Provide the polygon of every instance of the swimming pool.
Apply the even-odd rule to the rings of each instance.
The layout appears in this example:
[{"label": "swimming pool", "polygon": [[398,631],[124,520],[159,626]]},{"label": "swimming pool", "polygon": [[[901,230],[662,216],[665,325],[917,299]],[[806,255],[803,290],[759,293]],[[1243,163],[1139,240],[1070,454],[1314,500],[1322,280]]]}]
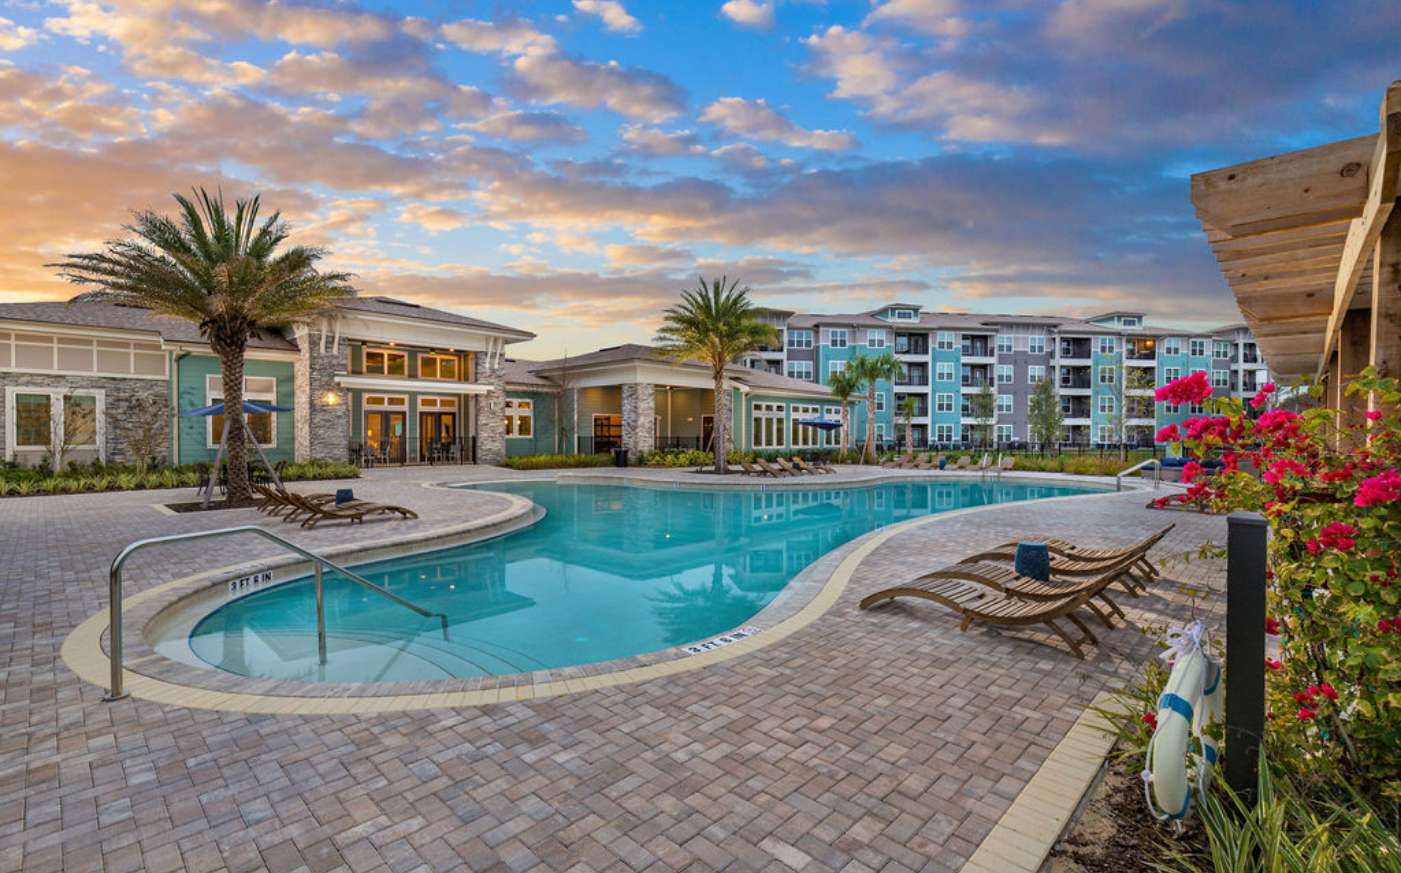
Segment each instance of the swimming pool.
[{"label": "swimming pool", "polygon": [[246,677],[339,682],[410,681],[541,671],[621,658],[705,640],[740,626],[769,604],[802,569],[825,553],[873,529],[910,518],[988,504],[1086,493],[1098,489],[1007,481],[948,480],[814,490],[691,490],[542,482],[491,485],[490,490],[524,495],[547,511],[536,525],[495,539],[356,567],[363,576],[426,608],[449,616],[446,640],[437,618],[425,618],[328,572],[324,582],[329,662],[318,665],[313,584],[307,577],[232,599],[196,623],[188,641],[190,650],[204,663]]}]

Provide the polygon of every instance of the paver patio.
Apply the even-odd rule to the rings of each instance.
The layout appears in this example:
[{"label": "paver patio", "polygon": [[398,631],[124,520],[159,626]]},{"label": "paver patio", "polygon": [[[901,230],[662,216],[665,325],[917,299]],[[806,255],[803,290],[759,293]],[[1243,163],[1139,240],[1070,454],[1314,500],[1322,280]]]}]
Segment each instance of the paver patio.
[{"label": "paver patio", "polygon": [[[790,637],[721,664],[654,680],[555,697],[474,708],[347,716],[253,716],[128,700],[105,705],[100,688],[79,681],[58,658],[59,646],[75,625],[106,606],[106,565],[121,546],[139,536],[255,521],[251,510],[168,517],[149,506],[166,495],[143,493],[0,500],[0,651],[5,679],[0,706],[0,870],[151,871],[671,870],[958,871],[1094,695],[1152,655],[1153,642],[1131,628],[1105,632],[1085,663],[1075,660],[1043,634],[959,633],[953,616],[933,604],[902,602],[859,613],[860,596],[979,547],[1032,533],[1127,542],[1172,521],[1178,526],[1153,555],[1170,578],[1145,598],[1120,600],[1140,627],[1157,626],[1221,609],[1222,569],[1217,563],[1176,559],[1206,539],[1224,541],[1223,518],[1147,511],[1140,491],[1030,506],[1013,504],[927,521],[898,533],[861,563],[833,609]],[[375,471],[353,484],[358,494],[413,506],[425,516],[419,523],[373,522],[353,531],[335,524],[296,534],[298,541],[322,547],[354,537],[382,537],[492,514],[502,503],[489,495],[422,488],[420,483],[516,475],[479,467]],[[130,590],[246,558],[265,546],[216,541],[143,556],[132,563]],[[860,540],[821,558],[807,573],[828,574]]]}]

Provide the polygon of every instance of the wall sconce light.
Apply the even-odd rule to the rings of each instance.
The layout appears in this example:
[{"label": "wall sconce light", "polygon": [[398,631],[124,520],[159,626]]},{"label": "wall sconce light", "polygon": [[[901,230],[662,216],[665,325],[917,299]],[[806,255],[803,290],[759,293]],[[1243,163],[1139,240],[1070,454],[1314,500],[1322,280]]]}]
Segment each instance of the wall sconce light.
[{"label": "wall sconce light", "polygon": [[333,391],[327,391],[322,398],[324,404],[328,406],[335,406],[339,404],[340,400],[339,395]]}]

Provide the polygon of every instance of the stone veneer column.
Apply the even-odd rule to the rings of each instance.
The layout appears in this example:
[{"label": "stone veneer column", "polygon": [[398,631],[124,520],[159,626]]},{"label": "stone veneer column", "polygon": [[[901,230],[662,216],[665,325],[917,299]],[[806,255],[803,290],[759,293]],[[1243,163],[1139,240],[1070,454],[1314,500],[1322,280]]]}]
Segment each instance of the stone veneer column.
[{"label": "stone veneer column", "polygon": [[623,446],[626,450],[630,461],[636,461],[641,453],[653,451],[655,444],[655,386],[650,384],[625,384],[621,386],[621,410]]},{"label": "stone veneer column", "polygon": [[335,376],[348,372],[348,345],[342,342],[337,346],[333,335],[318,329],[308,329],[298,334],[299,356],[294,368],[295,382],[294,416],[295,424],[295,459],[299,462],[315,459],[343,462],[349,459],[350,425],[350,392],[336,383]]},{"label": "stone veneer column", "polygon": [[487,368],[486,355],[477,357],[476,382],[490,386],[489,392],[475,396],[476,442],[477,462],[481,464],[500,464],[506,458],[506,448],[504,414],[505,402],[504,375],[501,367]]}]

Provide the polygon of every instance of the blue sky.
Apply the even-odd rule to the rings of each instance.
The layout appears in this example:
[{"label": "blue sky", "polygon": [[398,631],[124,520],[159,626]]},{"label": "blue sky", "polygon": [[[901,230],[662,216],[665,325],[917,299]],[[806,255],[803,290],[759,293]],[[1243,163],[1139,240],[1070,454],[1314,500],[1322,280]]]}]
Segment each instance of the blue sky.
[{"label": "blue sky", "polygon": [[0,0],[0,210],[12,218],[0,240],[0,301],[70,296],[43,265],[65,251],[90,249],[117,234],[130,209],[168,207],[171,193],[202,185],[241,195],[257,191],[293,223],[298,239],[329,247],[332,267],[354,271],[364,292],[392,294],[528,328],[542,335],[520,352],[540,357],[651,337],[660,311],[701,272],[741,278],[760,303],[799,310],[858,311],[895,298],[949,310],[1090,312],[1114,308],[1145,309],[1160,321],[1218,322],[1237,318],[1189,205],[1190,172],[1375,130],[1378,95],[1400,73],[1401,3],[1194,2],[1190,0],[884,0],[875,3],[765,0],[357,3],[232,0]]}]

